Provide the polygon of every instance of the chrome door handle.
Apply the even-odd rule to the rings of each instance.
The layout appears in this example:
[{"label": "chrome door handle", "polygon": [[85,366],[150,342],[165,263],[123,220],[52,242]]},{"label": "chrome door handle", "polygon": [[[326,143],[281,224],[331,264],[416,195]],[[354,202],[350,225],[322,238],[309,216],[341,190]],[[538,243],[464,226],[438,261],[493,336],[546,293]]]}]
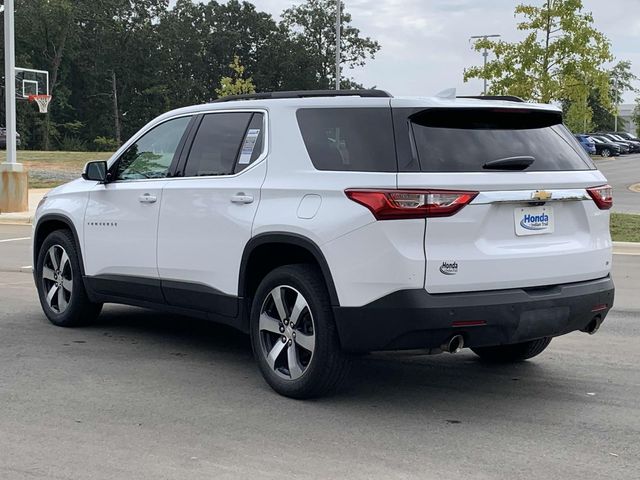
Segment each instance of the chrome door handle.
[{"label": "chrome door handle", "polygon": [[157,202],[157,196],[153,195],[147,193],[145,194],[140,196],[139,198],[139,202],[145,204],[152,204]]},{"label": "chrome door handle", "polygon": [[243,193],[239,193],[231,197],[231,202],[237,204],[250,204],[254,202],[254,197]]}]

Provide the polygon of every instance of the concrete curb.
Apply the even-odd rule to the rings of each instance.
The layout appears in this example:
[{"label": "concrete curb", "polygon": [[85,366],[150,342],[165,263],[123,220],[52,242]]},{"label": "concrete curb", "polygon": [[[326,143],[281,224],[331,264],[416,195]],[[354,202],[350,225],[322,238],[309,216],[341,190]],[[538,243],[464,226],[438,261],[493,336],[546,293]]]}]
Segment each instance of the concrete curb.
[{"label": "concrete curb", "polygon": [[640,256],[640,243],[636,242],[613,242],[613,250],[614,254],[623,255],[636,255]]},{"label": "concrete curb", "polygon": [[25,213],[14,213],[0,214],[0,224],[5,225],[28,225],[32,224],[33,216],[31,213],[27,212]]}]

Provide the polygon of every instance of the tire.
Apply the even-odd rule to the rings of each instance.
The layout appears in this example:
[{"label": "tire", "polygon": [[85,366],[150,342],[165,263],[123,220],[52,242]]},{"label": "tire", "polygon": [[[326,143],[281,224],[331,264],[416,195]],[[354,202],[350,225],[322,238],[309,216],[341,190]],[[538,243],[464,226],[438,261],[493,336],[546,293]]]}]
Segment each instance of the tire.
[{"label": "tire", "polygon": [[299,399],[315,398],[334,392],[347,375],[350,363],[348,357],[342,352],[334,320],[328,291],[322,276],[316,267],[306,264],[280,267],[269,273],[259,285],[252,303],[250,332],[254,355],[264,378],[274,391],[284,396]]},{"label": "tire", "polygon": [[60,327],[75,327],[88,324],[97,318],[101,311],[103,305],[90,302],[85,289],[82,274],[78,252],[71,232],[67,230],[57,230],[48,235],[44,241],[38,255],[36,267],[36,284],[41,305],[45,314],[51,323]]},{"label": "tire", "polygon": [[601,151],[601,156],[607,158],[605,157],[609,157],[611,155],[611,151],[607,148],[606,148]]},{"label": "tire", "polygon": [[547,348],[551,341],[550,337],[543,338],[516,344],[491,347],[472,348],[472,351],[483,360],[496,363],[510,363],[521,362],[534,357],[542,353]]}]

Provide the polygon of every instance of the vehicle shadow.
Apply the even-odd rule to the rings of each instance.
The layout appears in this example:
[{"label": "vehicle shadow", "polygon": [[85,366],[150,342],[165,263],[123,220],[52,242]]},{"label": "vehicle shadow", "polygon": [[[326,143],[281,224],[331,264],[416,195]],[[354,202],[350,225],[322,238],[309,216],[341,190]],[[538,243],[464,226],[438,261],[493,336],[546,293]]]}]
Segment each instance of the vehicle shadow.
[{"label": "vehicle shadow", "polygon": [[[354,414],[380,409],[397,408],[408,414],[417,413],[430,417],[436,412],[443,422],[454,423],[467,421],[477,416],[479,409],[490,415],[523,415],[537,409],[548,409],[549,400],[565,400],[587,390],[577,378],[566,378],[561,369],[553,369],[554,362],[545,361],[543,355],[537,360],[509,365],[485,364],[467,349],[458,354],[430,356],[399,352],[379,353],[354,357],[352,368],[343,388],[335,395],[307,402],[311,404],[332,405],[345,413]],[[135,338],[138,345],[143,344],[151,348],[160,348],[178,357],[188,357],[192,369],[226,368],[244,374],[252,386],[261,390],[261,396],[266,403],[297,402],[279,397],[263,382],[255,365],[248,336],[228,327],[201,320],[158,313],[146,310],[115,306],[106,308],[99,321],[88,328],[104,334]]]}]

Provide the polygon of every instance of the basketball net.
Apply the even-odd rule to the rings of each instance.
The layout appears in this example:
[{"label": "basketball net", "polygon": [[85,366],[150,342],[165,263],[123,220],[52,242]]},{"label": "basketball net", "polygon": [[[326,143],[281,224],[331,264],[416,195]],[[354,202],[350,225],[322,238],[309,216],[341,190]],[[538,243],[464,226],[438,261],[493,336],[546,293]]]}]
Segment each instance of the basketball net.
[{"label": "basketball net", "polygon": [[47,114],[49,105],[52,99],[52,95],[32,95],[27,98],[31,102],[35,102],[38,106],[40,114]]}]

